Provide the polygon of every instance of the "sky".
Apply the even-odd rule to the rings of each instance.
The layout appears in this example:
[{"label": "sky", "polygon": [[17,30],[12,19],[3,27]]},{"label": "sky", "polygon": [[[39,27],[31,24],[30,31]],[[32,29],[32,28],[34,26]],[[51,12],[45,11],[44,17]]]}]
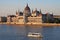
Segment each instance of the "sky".
[{"label": "sky", "polygon": [[39,10],[41,9],[42,13],[45,14],[46,12],[53,13],[55,15],[60,15],[60,0],[0,0],[0,16],[15,15],[16,11],[18,11],[18,10],[23,12],[24,9],[28,2],[28,4],[31,10],[35,10],[36,7],[38,11]]}]

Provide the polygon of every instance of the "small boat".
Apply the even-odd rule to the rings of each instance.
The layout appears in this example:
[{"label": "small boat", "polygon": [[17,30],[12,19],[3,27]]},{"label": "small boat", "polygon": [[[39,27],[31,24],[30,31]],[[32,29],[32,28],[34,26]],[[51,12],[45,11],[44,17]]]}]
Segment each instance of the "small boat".
[{"label": "small boat", "polygon": [[37,37],[41,38],[42,38],[42,37],[41,33],[33,33],[29,32],[27,36],[30,37],[36,37],[39,38]]}]

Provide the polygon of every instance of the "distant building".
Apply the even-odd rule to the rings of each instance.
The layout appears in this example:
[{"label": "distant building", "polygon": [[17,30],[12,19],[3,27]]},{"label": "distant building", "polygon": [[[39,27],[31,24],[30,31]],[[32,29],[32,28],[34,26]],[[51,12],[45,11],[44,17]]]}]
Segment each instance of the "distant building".
[{"label": "distant building", "polygon": [[7,17],[0,17],[0,22],[7,22]]},{"label": "distant building", "polygon": [[43,23],[53,23],[54,20],[53,15],[54,14],[47,13],[46,14],[42,14],[42,17]]},{"label": "distant building", "polygon": [[54,18],[60,18],[60,15],[53,15]]},{"label": "distant building", "polygon": [[60,23],[60,15],[53,15],[54,21],[54,23]]}]

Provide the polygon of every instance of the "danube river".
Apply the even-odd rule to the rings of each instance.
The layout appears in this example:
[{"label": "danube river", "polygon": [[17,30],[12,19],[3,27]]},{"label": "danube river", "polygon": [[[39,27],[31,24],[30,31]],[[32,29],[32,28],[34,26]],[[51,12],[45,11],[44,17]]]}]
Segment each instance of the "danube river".
[{"label": "danube river", "polygon": [[[49,27],[45,26],[47,27],[35,26],[26,26],[14,25],[0,25],[0,40],[60,40],[60,27],[56,26],[51,26]],[[35,38],[29,37],[26,35],[30,32],[33,33],[31,32],[41,33],[43,36],[43,38]]]}]

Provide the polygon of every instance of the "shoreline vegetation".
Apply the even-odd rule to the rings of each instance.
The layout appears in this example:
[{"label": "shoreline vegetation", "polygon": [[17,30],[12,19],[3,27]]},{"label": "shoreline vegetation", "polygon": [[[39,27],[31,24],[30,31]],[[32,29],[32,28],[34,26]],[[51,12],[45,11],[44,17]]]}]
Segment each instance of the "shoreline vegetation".
[{"label": "shoreline vegetation", "polygon": [[11,25],[23,25],[34,26],[60,26],[60,23],[29,23],[31,22],[25,23],[20,23],[8,22],[1,22],[0,24],[4,24]]}]

